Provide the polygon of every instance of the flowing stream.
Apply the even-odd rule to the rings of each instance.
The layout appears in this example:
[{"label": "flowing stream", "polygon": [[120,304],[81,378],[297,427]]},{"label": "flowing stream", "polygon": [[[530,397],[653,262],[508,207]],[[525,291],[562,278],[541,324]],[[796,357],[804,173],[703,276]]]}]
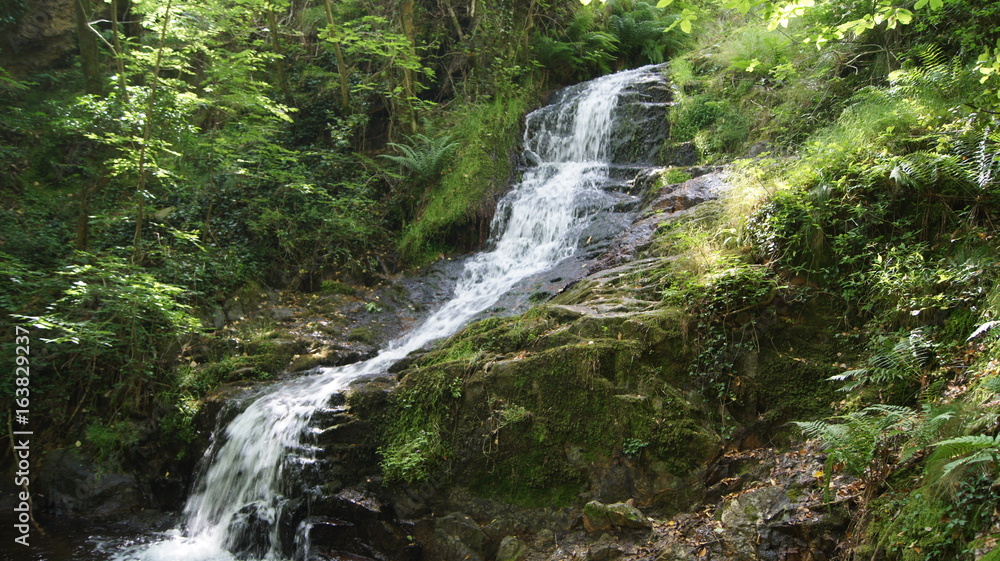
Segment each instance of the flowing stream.
[{"label": "flowing stream", "polygon": [[117,560],[234,560],[230,550],[250,537],[265,545],[248,556],[252,559],[280,560],[291,544],[280,544],[279,523],[288,490],[283,481],[292,458],[308,461],[310,450],[300,440],[312,415],[357,377],[385,371],[388,366],[430,342],[451,335],[523,279],[546,270],[573,254],[594,213],[614,203],[614,198],[606,192],[611,164],[611,140],[620,94],[630,83],[658,80],[658,68],[648,67],[610,75],[561,91],[553,103],[527,116],[523,155],[532,165],[523,171],[522,178],[501,201],[492,225],[491,248],[470,258],[456,286],[454,296],[417,328],[396,340],[370,360],[338,368],[330,368],[272,387],[252,403],[215,436],[185,509],[183,527],[159,541],[118,553]]}]

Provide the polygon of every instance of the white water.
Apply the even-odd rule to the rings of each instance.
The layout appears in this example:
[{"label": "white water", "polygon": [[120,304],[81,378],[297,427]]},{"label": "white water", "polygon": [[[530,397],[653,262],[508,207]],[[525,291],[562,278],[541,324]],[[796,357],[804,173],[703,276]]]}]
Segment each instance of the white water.
[{"label": "white water", "polygon": [[[522,179],[500,203],[493,225],[493,249],[470,258],[450,300],[413,331],[395,341],[371,360],[343,367],[324,369],[315,374],[275,386],[248,406],[226,428],[206,454],[211,463],[196,484],[184,510],[185,532],[178,530],[156,543],[122,552],[115,559],[150,561],[215,561],[235,559],[227,550],[243,531],[252,535],[270,531],[270,548],[261,557],[268,560],[282,559],[277,528],[284,492],[282,485],[286,460],[302,452],[300,439],[312,415],[358,376],[384,371],[389,365],[434,340],[451,335],[475,315],[491,306],[520,280],[546,270],[574,253],[581,232],[588,224],[590,215],[610,199],[599,187],[607,178],[609,137],[620,90],[650,69],[637,69],[599,78],[566,92],[560,101],[528,115],[524,144],[526,158],[539,164],[525,171]],[[243,524],[247,508],[255,509],[256,525]],[[268,521],[269,531],[259,522]]]}]

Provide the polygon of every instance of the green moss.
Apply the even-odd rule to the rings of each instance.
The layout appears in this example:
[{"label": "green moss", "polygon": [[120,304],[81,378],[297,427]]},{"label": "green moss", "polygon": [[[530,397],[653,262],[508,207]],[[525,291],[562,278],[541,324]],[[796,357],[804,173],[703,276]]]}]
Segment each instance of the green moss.
[{"label": "green moss", "polygon": [[813,314],[811,322],[786,327],[770,334],[770,338],[778,345],[762,346],[757,365],[753,360],[744,364],[742,371],[748,376],[751,385],[747,401],[754,404],[756,410],[764,411],[767,419],[781,425],[793,419],[815,419],[829,414],[831,405],[837,399],[836,384],[829,381],[830,377],[841,372],[833,365],[840,361],[847,360],[851,349],[835,338],[836,333],[831,327],[835,320],[820,309],[812,307],[808,313]]},{"label": "green moss", "polygon": [[332,294],[353,295],[358,291],[352,286],[342,282],[333,280],[326,280],[321,283],[321,292]]},{"label": "green moss", "polygon": [[370,326],[360,326],[351,330],[348,334],[348,340],[368,344],[374,344],[378,339],[380,335],[378,330]]},{"label": "green moss", "polygon": [[[511,157],[519,139],[518,132],[532,94],[527,90],[514,97],[499,98],[487,103],[471,104],[455,112],[448,126],[451,135],[459,144],[453,159],[453,165],[445,171],[439,182],[426,193],[416,219],[405,227],[397,245],[401,256],[411,264],[425,264],[443,253],[451,253],[456,247],[465,248],[478,245],[492,214],[493,197],[505,187],[512,172]],[[471,231],[476,239],[462,239],[463,234]],[[484,228],[476,228],[477,223]]]},{"label": "green moss", "polygon": [[671,168],[660,176],[659,184],[662,186],[685,182],[693,177],[689,173],[681,169]]},{"label": "green moss", "polygon": [[120,469],[123,455],[140,440],[141,433],[139,427],[132,421],[118,421],[106,424],[97,422],[89,424],[86,429],[86,440],[88,445],[102,469]]},{"label": "green moss", "polygon": [[380,420],[383,445],[378,449],[382,459],[381,465],[387,480],[412,482],[426,479],[442,460],[449,455],[451,447],[447,432],[454,422],[457,401],[462,395],[462,378],[440,367],[410,370],[390,397],[387,414]]}]

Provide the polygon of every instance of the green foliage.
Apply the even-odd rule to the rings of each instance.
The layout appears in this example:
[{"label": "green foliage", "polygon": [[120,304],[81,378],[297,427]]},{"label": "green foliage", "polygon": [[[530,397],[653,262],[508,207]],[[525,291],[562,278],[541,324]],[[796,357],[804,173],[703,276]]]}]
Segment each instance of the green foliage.
[{"label": "green foliage", "polygon": [[[530,92],[522,92],[512,98],[499,98],[487,103],[471,104],[453,112],[449,136],[458,145],[453,154],[452,165],[446,169],[439,183],[430,185],[430,190],[424,194],[414,220],[405,227],[398,243],[399,251],[406,261],[413,264],[425,263],[441,254],[446,247],[470,247],[482,242],[494,202],[493,198],[506,183],[512,171],[511,161],[513,149],[518,138],[516,133],[530,97]],[[471,239],[456,237],[473,230]]]},{"label": "green foliage", "polygon": [[691,175],[682,169],[673,168],[670,169],[660,177],[660,182],[665,185],[669,185],[678,183],[682,183],[692,178]]},{"label": "green foliage", "polygon": [[1000,436],[978,435],[969,435],[948,439],[935,443],[936,449],[929,462],[950,460],[941,467],[941,476],[947,476],[954,470],[960,468],[966,468],[980,463],[991,462],[995,471],[1000,464]]},{"label": "green foliage", "polygon": [[615,39],[617,59],[619,67],[625,66],[630,67],[661,63],[666,60],[668,48],[677,48],[680,44],[680,35],[669,30],[669,16],[660,8],[642,1],[630,0],[612,0],[608,3],[613,12],[607,19],[607,29]]},{"label": "green foliage", "polygon": [[630,68],[647,64],[662,63],[674,52],[680,49],[685,40],[681,33],[673,31],[671,23],[676,21],[676,15],[641,0],[612,0],[603,11],[588,6],[576,12],[568,24],[557,29],[534,33],[533,48],[536,64],[542,67],[546,78],[551,77],[561,84],[595,77],[615,69]]},{"label": "green foliage", "polygon": [[9,28],[17,24],[26,11],[26,5],[25,0],[12,0],[8,2],[5,2],[0,10],[0,29]]},{"label": "green foliage", "polygon": [[848,472],[859,476],[868,473],[872,463],[877,460],[885,461],[887,455],[907,441],[911,432],[919,421],[917,413],[913,408],[888,405],[872,405],[861,410],[823,421],[799,422],[795,423],[807,437],[821,439],[827,452],[827,465],[830,472],[834,466],[842,464]]},{"label": "green foliage", "polygon": [[904,561],[932,561],[945,560],[970,561],[982,558],[976,538],[990,535],[994,514],[995,488],[991,479],[979,476],[964,478],[951,492],[925,485],[907,494],[898,493],[889,495],[876,501],[872,515],[869,540],[861,545],[860,553],[879,550],[885,559]]},{"label": "green foliage", "polygon": [[629,457],[635,457],[639,455],[643,449],[649,446],[649,442],[644,440],[634,438],[630,438],[623,441],[622,449],[624,454]]},{"label": "green foliage", "polygon": [[49,347],[53,358],[49,359],[56,372],[65,373],[52,380],[48,397],[65,405],[97,402],[139,412],[149,401],[158,377],[172,360],[171,350],[178,334],[197,331],[201,325],[191,314],[190,307],[182,302],[184,288],[160,282],[153,276],[118,258],[94,256],[80,253],[76,264],[68,266],[60,274],[67,285],[60,296],[39,316],[18,316],[42,331],[38,334]]},{"label": "green foliage", "polygon": [[559,83],[564,83],[572,79],[609,71],[613,55],[617,49],[615,37],[606,32],[591,30],[594,20],[582,11],[566,30],[566,37],[559,39],[537,32],[533,39],[533,49],[537,61],[547,74],[551,73]]},{"label": "green foliage", "polygon": [[725,154],[735,152],[746,141],[749,131],[749,124],[739,109],[727,99],[714,99],[711,95],[704,94],[685,99],[672,111],[671,139],[683,141],[694,140],[703,156],[710,159],[719,158]]},{"label": "green foliage", "polygon": [[168,446],[172,446],[178,450],[176,459],[180,460],[186,457],[189,445],[194,442],[198,435],[195,418],[201,406],[201,402],[189,393],[182,393],[178,395],[167,394],[165,397],[167,402],[174,405],[174,409],[164,416],[160,423],[160,430],[163,438]]},{"label": "green foliage", "polygon": [[868,366],[858,369],[848,370],[829,379],[833,381],[847,381],[839,390],[849,392],[865,385],[891,394],[910,387],[918,383],[921,377],[937,359],[934,343],[927,338],[921,329],[916,329],[900,337],[878,340],[872,345],[874,349],[868,361]]},{"label": "green foliage", "polygon": [[122,469],[121,463],[125,455],[140,439],[141,435],[138,427],[131,421],[119,421],[110,424],[94,423],[88,425],[85,432],[87,443],[94,447],[94,455],[101,467],[110,470]]},{"label": "green foliage", "polygon": [[747,333],[752,330],[752,313],[768,305],[775,297],[777,286],[771,270],[746,262],[740,254],[720,249],[718,241],[710,239],[709,231],[699,229],[712,223],[711,209],[702,208],[690,222],[674,221],[658,233],[655,245],[660,251],[678,257],[663,272],[661,297],[664,303],[683,307],[692,319],[687,334],[698,354],[690,364],[690,377],[698,381],[715,396],[725,401],[737,401],[739,392],[734,383],[737,358],[756,347],[755,339]]},{"label": "green foliage", "polygon": [[450,444],[444,440],[446,427],[450,426],[461,393],[462,379],[448,375],[444,370],[428,369],[411,373],[397,390],[392,393],[390,420],[384,430],[384,446],[378,449],[382,459],[381,466],[388,480],[411,482],[424,480],[439,466],[450,450]]},{"label": "green foliage", "polygon": [[458,142],[452,141],[449,135],[432,138],[422,134],[417,134],[408,138],[409,144],[391,143],[386,144],[400,151],[403,155],[394,155],[384,154],[380,156],[399,164],[406,169],[416,182],[431,182],[438,178],[446,165],[448,156],[459,146]]},{"label": "green foliage", "polygon": [[439,433],[419,430],[407,433],[404,439],[397,445],[380,448],[379,452],[383,457],[381,465],[385,475],[389,481],[396,481],[415,482],[427,479],[445,449],[441,442]]}]

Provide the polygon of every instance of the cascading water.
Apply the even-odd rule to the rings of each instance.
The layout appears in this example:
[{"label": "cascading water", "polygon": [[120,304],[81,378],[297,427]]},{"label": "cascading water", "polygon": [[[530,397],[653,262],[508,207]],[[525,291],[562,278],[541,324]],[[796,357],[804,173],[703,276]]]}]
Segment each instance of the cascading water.
[{"label": "cascading water", "polygon": [[206,454],[205,460],[210,462],[197,481],[184,509],[184,529],[169,539],[120,554],[118,560],[218,560],[235,558],[228,551],[250,540],[259,545],[249,551],[243,546],[240,558],[278,560],[291,544],[282,544],[278,525],[287,496],[283,477],[292,459],[310,456],[301,440],[312,415],[352,380],[361,376],[384,371],[389,365],[434,340],[451,335],[523,279],[546,270],[573,254],[593,213],[615,201],[603,188],[609,183],[610,144],[620,92],[629,84],[658,79],[658,69],[648,67],[610,75],[562,91],[555,102],[528,115],[524,143],[525,158],[534,165],[526,169],[521,180],[501,202],[492,226],[492,249],[470,258],[450,300],[413,331],[395,341],[371,360],[343,367],[322,369],[314,374],[274,386],[231,421]]}]

